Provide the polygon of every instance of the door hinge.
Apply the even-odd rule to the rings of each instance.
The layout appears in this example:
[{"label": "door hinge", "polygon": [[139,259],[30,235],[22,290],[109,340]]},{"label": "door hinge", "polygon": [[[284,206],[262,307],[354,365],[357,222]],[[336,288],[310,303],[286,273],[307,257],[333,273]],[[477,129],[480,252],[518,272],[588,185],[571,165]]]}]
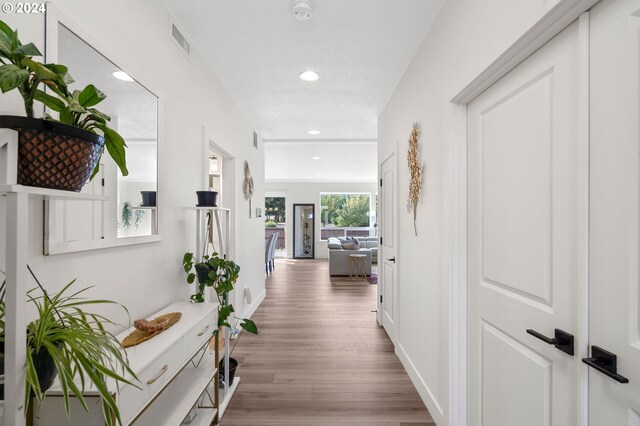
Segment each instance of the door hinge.
[{"label": "door hinge", "polygon": [[103,186],[104,188],[105,184],[105,180],[103,177],[101,180],[101,186]]},{"label": "door hinge", "polygon": [[380,187],[384,186],[383,185],[383,181],[384,180],[380,179]]},{"label": "door hinge", "polygon": [[380,295],[380,302],[382,305],[383,301],[383,297],[384,296]]},{"label": "door hinge", "polygon": [[383,242],[383,238],[381,237],[380,237],[380,242],[381,246]]}]

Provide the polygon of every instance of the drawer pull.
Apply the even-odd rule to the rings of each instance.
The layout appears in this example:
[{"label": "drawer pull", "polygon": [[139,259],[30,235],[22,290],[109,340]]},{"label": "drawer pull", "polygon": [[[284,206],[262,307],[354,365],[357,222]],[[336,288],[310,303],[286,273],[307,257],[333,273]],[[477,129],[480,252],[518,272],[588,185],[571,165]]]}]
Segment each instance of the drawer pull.
[{"label": "drawer pull", "polygon": [[147,384],[150,385],[157,381],[168,369],[169,368],[168,365],[165,364],[157,374],[152,378],[147,381]]},{"label": "drawer pull", "polygon": [[198,338],[199,337],[205,334],[205,333],[209,328],[211,326],[207,325],[202,331],[197,334]]}]

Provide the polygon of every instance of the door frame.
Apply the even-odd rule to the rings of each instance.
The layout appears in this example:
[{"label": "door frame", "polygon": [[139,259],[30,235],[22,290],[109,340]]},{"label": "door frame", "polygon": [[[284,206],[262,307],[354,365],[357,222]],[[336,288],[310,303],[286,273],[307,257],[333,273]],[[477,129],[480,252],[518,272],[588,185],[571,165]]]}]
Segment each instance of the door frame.
[{"label": "door frame", "polygon": [[[292,245],[293,255],[293,259],[315,259],[315,252],[316,246],[315,233],[316,223],[315,208],[315,204],[311,203],[294,203],[292,209],[292,233],[293,241]],[[305,256],[296,256],[296,252],[295,248],[296,242],[296,206],[305,207],[311,207],[313,219],[312,218],[311,234],[312,252],[311,257]]]},{"label": "door frame", "polygon": [[[589,9],[599,0],[560,0],[556,6],[451,99],[447,116],[450,167],[449,186],[451,197],[449,201],[451,227],[450,232],[450,266],[451,285],[449,291],[449,426],[467,426],[467,236],[467,166],[467,108],[469,103],[504,76],[575,20],[579,19],[580,54],[579,98],[579,122],[581,147],[580,162],[587,166],[581,168],[579,178],[581,187],[580,202],[586,215],[579,218],[584,239],[581,244],[584,269],[582,275],[583,307],[588,300],[588,234],[589,146]],[[581,397],[581,425],[588,426],[588,369],[583,367]],[[580,336],[585,336],[580,347],[576,348],[576,357],[587,356],[588,342],[588,309],[582,309],[582,327],[578,332]]]},{"label": "door frame", "polygon": [[[378,228],[378,243],[382,237],[387,223],[383,213],[385,200],[381,184],[384,184],[382,174],[383,165],[393,157],[395,160],[394,168],[395,167],[393,186],[393,193],[397,200],[398,192],[398,173],[399,163],[398,159],[399,145],[397,141],[393,146],[393,151],[387,153],[384,159],[378,163],[378,167],[379,187],[378,185],[379,203]],[[377,300],[376,319],[379,325],[384,328],[383,321],[384,307],[380,300],[384,293],[384,276],[382,272],[384,265],[384,258],[386,257],[383,244],[379,243],[378,262],[378,280],[376,300]],[[387,334],[395,347],[398,339],[398,316],[396,316],[398,299],[398,284],[400,281],[400,269],[397,260],[394,268],[395,278],[393,290],[392,310],[394,314],[392,332]],[[394,247],[396,248],[396,258],[398,257],[397,248],[399,207],[399,203],[396,202],[395,208],[395,219],[393,222]]]}]

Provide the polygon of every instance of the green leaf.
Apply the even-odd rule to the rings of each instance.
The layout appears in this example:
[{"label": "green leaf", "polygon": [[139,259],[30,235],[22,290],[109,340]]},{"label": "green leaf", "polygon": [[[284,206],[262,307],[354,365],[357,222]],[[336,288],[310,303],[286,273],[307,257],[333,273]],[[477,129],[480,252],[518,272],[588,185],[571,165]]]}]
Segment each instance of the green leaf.
[{"label": "green leaf", "polygon": [[100,169],[100,163],[102,152],[98,158],[98,159],[90,177],[90,180],[94,180],[92,179],[99,173]]},{"label": "green leaf", "polygon": [[10,57],[15,47],[20,45],[19,41],[17,37],[17,33],[12,30],[7,24],[0,20],[0,52],[6,57]]},{"label": "green leaf", "polygon": [[222,306],[219,311],[218,318],[218,322],[219,326],[226,322],[226,321],[229,317],[234,311],[234,309],[232,305],[228,305],[226,306]]},{"label": "green leaf", "polygon": [[59,119],[61,123],[70,125],[74,125],[75,122],[75,118],[69,109],[70,108],[66,108],[59,112],[61,113],[60,114]]},{"label": "green leaf", "polygon": [[252,320],[246,319],[241,319],[240,326],[241,327],[248,332],[258,335],[258,330],[256,325]]},{"label": "green leaf", "polygon": [[104,121],[104,122],[112,120],[111,119],[111,117],[94,108],[87,108],[87,111],[96,117]]},{"label": "green leaf", "polygon": [[62,111],[65,107],[64,101],[56,97],[50,95],[40,90],[36,90],[34,97],[34,99],[42,103],[49,108],[54,111],[58,112]]},{"label": "green leaf", "polygon": [[187,280],[188,284],[192,284],[193,283],[195,279],[195,275],[194,273],[190,273],[187,278]]},{"label": "green leaf", "polygon": [[114,130],[109,128],[105,125],[98,125],[97,127],[101,129],[104,134],[106,147],[109,153],[120,169],[123,176],[128,176],[128,171],[126,165],[126,154],[125,150],[126,144],[123,138]]},{"label": "green leaf", "polygon": [[38,49],[33,43],[28,43],[28,44],[20,46],[12,51],[15,53],[21,54],[25,56],[42,56],[42,54]]},{"label": "green leaf", "polygon": [[55,80],[58,78],[58,74],[50,70],[42,64],[33,60],[29,58],[24,58],[21,62],[22,65],[27,67],[33,71],[37,77],[42,80]]},{"label": "green leaf", "polygon": [[29,72],[27,70],[19,68],[19,67],[13,64],[8,64],[0,66],[0,90],[4,93],[14,89],[23,83],[27,80],[29,76]]},{"label": "green leaf", "polygon": [[99,90],[93,85],[89,84],[81,91],[78,97],[78,100],[81,105],[86,108],[87,107],[93,106],[99,103],[106,98],[105,94]]},{"label": "green leaf", "polygon": [[58,64],[51,63],[49,64],[44,64],[45,67],[53,72],[59,76],[55,80],[57,84],[65,86],[74,82],[74,80],[68,73],[68,67]]}]

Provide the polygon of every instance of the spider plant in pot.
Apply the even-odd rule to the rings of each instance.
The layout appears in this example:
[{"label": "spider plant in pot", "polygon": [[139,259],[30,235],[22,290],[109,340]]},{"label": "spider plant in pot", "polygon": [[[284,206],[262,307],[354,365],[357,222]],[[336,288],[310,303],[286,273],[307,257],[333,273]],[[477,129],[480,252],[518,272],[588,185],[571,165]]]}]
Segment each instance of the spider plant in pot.
[{"label": "spider plant in pot", "polygon": [[[57,375],[67,414],[70,415],[69,406],[70,397],[74,395],[87,413],[89,408],[83,395],[84,391],[90,387],[100,395],[104,419],[108,425],[121,424],[119,409],[108,385],[108,381],[115,381],[116,385],[123,383],[138,387],[135,383],[138,379],[128,364],[126,354],[117,338],[105,328],[116,324],[102,315],[86,311],[85,307],[92,305],[111,304],[122,306],[110,300],[86,299],[84,294],[93,287],[75,289],[75,279],[67,284],[58,292],[50,297],[29,268],[38,286],[27,293],[28,299],[36,308],[37,317],[27,325],[27,347],[25,407],[29,406],[34,397],[41,405],[44,401],[47,390]],[[4,304],[0,316],[4,319]],[[4,340],[4,328],[1,339]]]},{"label": "spider plant in pot", "polygon": [[[33,59],[43,55],[33,43],[22,44],[16,31],[12,30],[6,23],[0,20],[0,90],[4,93],[17,90],[23,98],[26,117],[14,116],[0,116],[0,127],[18,130],[18,184],[65,190],[80,191],[86,182],[97,173],[99,160],[105,147],[124,175],[127,175],[124,139],[107,124],[111,118],[94,107],[107,97],[91,84],[80,90],[72,90],[68,87],[73,81],[66,66],[52,63],[45,64]],[[59,115],[57,120],[47,114],[46,119],[34,118],[34,101],[40,102]],[[52,94],[42,91],[46,86]]]}]

